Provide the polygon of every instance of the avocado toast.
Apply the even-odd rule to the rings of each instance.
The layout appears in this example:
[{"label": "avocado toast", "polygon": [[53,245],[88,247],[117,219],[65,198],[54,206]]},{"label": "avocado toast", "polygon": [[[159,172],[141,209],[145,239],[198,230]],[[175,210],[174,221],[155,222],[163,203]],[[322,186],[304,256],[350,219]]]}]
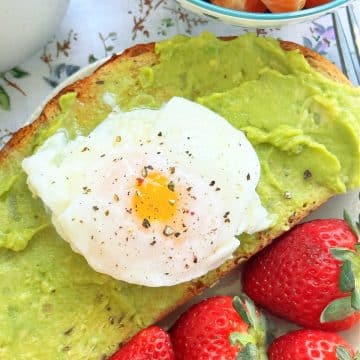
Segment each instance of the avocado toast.
[{"label": "avocado toast", "polygon": [[[259,38],[250,35],[226,41],[217,39],[212,34],[204,34],[196,38],[177,37],[159,44],[138,45],[111,59],[90,76],[71,85],[63,90],[47,104],[38,120],[17,132],[0,154],[1,180],[0,271],[1,287],[0,308],[0,357],[20,359],[99,359],[112,353],[123,342],[143,327],[159,319],[216,281],[237,265],[266,245],[332,196],[359,186],[360,91],[351,87],[347,80],[332,64],[313,52],[294,44]],[[138,107],[156,108],[174,96],[182,96],[199,102],[221,114],[236,127],[243,130],[255,147],[261,162],[262,174],[258,189],[263,204],[274,217],[275,223],[268,231],[240,238],[240,246],[233,259],[218,269],[199,279],[169,288],[151,288],[124,283],[93,271],[82,257],[74,253],[70,248],[55,232],[40,200],[33,198],[26,184],[26,177],[21,168],[22,159],[31,154],[51,135],[61,128],[66,128],[70,136],[89,133],[112,109],[103,99],[105,93],[115,94],[116,103],[125,111]]]}]

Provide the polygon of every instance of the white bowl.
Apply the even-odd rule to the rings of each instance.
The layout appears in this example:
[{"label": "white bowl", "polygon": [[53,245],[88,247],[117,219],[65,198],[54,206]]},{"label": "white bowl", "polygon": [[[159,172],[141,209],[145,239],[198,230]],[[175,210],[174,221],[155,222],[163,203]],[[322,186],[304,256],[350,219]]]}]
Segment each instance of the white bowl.
[{"label": "white bowl", "polygon": [[66,11],[69,0],[0,0],[0,72],[5,71],[19,64],[42,47],[51,37],[60,23]]},{"label": "white bowl", "polygon": [[254,13],[234,10],[218,6],[210,3],[205,0],[175,0],[184,8],[200,15],[204,15],[221,21],[228,24],[254,28],[261,28],[278,27],[312,20],[332,11],[337,8],[349,4],[352,0],[334,0],[326,4],[316,7],[293,12],[281,13]]}]

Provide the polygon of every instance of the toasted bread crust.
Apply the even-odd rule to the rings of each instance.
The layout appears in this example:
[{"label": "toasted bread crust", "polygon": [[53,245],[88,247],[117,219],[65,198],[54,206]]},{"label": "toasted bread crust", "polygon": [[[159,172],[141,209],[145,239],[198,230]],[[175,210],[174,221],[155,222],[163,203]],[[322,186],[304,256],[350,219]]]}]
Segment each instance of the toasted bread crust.
[{"label": "toasted bread crust", "polygon": [[291,42],[285,41],[281,41],[281,46],[284,50],[288,51],[295,50],[295,49],[299,50],[306,59],[311,66],[319,72],[331,79],[340,83],[351,85],[351,83],[349,80],[335,65],[325,58],[312,50],[300,45]]},{"label": "toasted bread crust", "polygon": [[[126,50],[119,55],[113,57],[100,66],[89,76],[77,81],[63,89],[45,105],[39,117],[32,123],[22,128],[16,132],[0,152],[0,167],[5,168],[7,163],[13,158],[17,158],[19,153],[28,146],[33,136],[42,125],[52,121],[58,114],[60,110],[58,102],[60,96],[68,92],[73,91],[77,93],[80,98],[86,99],[87,95],[87,89],[92,85],[101,79],[102,72],[111,70],[111,64],[131,59],[135,61],[138,66],[149,65],[156,63],[157,59],[155,52],[155,43],[144,44],[136,45]],[[270,243],[276,237],[281,234],[263,232],[258,235],[259,245],[255,252],[244,255],[243,253],[235,257],[220,268],[216,270],[211,280],[212,284],[205,283],[200,279],[192,281],[186,294],[180,301],[159,315],[159,320],[176,308],[186,302],[209,286],[217,282],[225,275],[256,252]],[[349,81],[341,71],[333,64],[318,54],[311,50],[292,42],[280,41],[281,46],[285,51],[297,50],[301,52],[311,66],[326,76],[337,82],[351,85]],[[316,202],[306,203],[295,213],[289,218],[284,220],[284,228],[290,228],[323,203],[332,195],[326,195]],[[233,39],[229,37],[222,40],[228,40]]]}]

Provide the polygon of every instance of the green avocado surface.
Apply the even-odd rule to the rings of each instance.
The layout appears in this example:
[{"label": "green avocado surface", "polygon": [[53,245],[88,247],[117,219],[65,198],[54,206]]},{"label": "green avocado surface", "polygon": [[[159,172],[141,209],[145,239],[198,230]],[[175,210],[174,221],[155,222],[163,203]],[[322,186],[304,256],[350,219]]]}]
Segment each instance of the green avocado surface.
[{"label": "green avocado surface", "polygon": [[[131,59],[114,64],[111,72],[102,71],[94,102],[83,102],[74,92],[61,96],[60,101],[61,113],[38,130],[26,147],[3,163],[0,172],[0,359],[100,359],[112,353],[120,343],[170,310],[174,305],[188,297],[198,287],[210,285],[216,278],[217,270],[200,279],[168,288],[151,288],[124,283],[93,271],[82,257],[72,251],[67,243],[56,234],[41,201],[33,197],[27,187],[25,174],[21,170],[21,159],[32,154],[45,139],[61,128],[66,128],[71,137],[88,133],[112,111],[102,100],[105,93],[112,93],[122,110],[144,107],[156,108],[175,95],[189,98],[206,106],[225,117],[233,126],[244,131],[256,150],[261,162],[262,172],[257,190],[264,206],[275,217],[274,225],[265,236],[273,236],[287,229],[290,218],[304,206],[356,187],[360,185],[360,90],[333,82],[311,68],[299,51],[283,51],[276,40],[246,35],[230,41],[220,41],[213,34],[206,33],[194,38],[179,36],[156,45],[157,63],[135,69]],[[261,235],[241,235],[238,254],[247,255],[258,249]],[[226,270],[227,263],[220,269]]]}]

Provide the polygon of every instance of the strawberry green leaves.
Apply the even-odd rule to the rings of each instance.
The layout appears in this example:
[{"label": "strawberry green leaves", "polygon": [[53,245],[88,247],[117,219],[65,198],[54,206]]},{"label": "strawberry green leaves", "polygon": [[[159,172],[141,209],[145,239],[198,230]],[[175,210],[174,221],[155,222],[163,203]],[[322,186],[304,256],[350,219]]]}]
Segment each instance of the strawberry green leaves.
[{"label": "strawberry green leaves", "polygon": [[229,339],[231,345],[240,344],[243,346],[245,346],[248,344],[252,343],[254,340],[253,336],[247,333],[235,332],[234,332],[230,334]]},{"label": "strawberry green leaves", "polygon": [[352,292],[355,288],[355,277],[354,273],[352,269],[352,265],[350,260],[345,260],[341,268],[340,276],[339,281],[339,287],[342,292]]},{"label": "strawberry green leaves", "polygon": [[321,323],[341,320],[354,313],[355,309],[352,308],[351,303],[351,298],[349,297],[345,297],[343,298],[337,299],[328,304],[323,311],[320,318]]},{"label": "strawberry green leaves", "polygon": [[236,360],[251,360],[266,359],[265,347],[266,339],[266,321],[264,316],[256,310],[254,303],[244,294],[234,297],[233,306],[244,322],[248,324],[249,326],[247,333],[234,332],[230,334],[229,339],[230,343],[234,346],[238,342],[242,347],[237,356]]},{"label": "strawberry green leaves", "polygon": [[331,248],[330,251],[333,256],[334,257],[338,260],[343,261],[350,260],[353,254],[353,251],[352,251],[347,248]]},{"label": "strawberry green leaves", "polygon": [[351,298],[351,304],[353,308],[359,311],[360,311],[360,290],[357,288],[355,288],[352,293]]},{"label": "strawberry green leaves", "polygon": [[256,346],[254,344],[248,343],[239,353],[237,356],[236,360],[257,360],[258,358],[258,350]]},{"label": "strawberry green leaves", "polygon": [[233,300],[233,306],[235,309],[239,314],[243,321],[247,323],[249,326],[253,326],[257,323],[257,319],[256,310],[254,304],[247,296],[243,295],[241,295],[241,299],[239,296],[235,296]]},{"label": "strawberry green leaves", "polygon": [[351,355],[347,349],[342,346],[338,346],[336,349],[336,354],[337,360],[352,360],[352,359]]},{"label": "strawberry green leaves", "polygon": [[[355,247],[355,251],[343,248],[336,248],[330,249],[331,254],[338,260],[342,262],[339,278],[339,289],[345,293],[350,293],[350,295],[333,301],[326,306],[321,315],[320,322],[325,322],[334,321],[343,319],[357,311],[360,311],[360,262],[359,243]],[[344,210],[344,219],[348,224],[354,234],[359,238],[359,231],[356,225],[354,225],[348,213]]]},{"label": "strawberry green leaves", "polygon": [[360,360],[360,355],[359,351],[354,358],[347,349],[343,346],[338,346],[336,349],[336,354],[337,360]]}]

